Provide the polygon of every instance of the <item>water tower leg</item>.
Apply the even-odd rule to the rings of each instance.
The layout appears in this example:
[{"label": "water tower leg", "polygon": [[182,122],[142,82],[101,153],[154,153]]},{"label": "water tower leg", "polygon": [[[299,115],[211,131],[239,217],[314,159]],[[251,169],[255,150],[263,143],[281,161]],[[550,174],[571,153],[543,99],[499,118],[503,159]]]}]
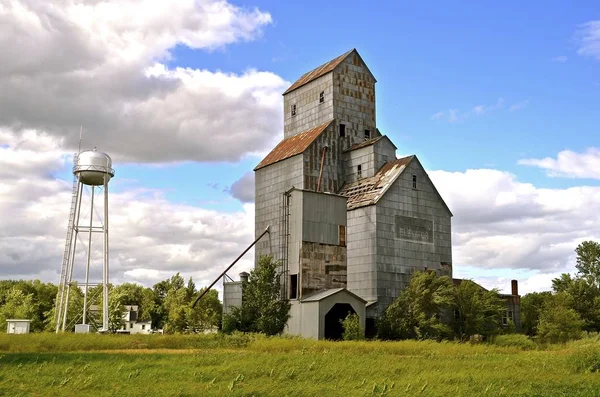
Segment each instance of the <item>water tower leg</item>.
[{"label": "water tower leg", "polygon": [[109,296],[108,292],[109,272],[109,258],[108,254],[109,250],[108,243],[108,185],[108,179],[105,174],[104,183],[104,249],[103,256],[104,254],[103,279],[103,329],[108,332],[109,326],[109,313],[108,304]]},{"label": "water tower leg", "polygon": [[91,200],[90,213],[89,236],[88,243],[87,262],[85,275],[84,296],[84,301],[82,319],[82,324],[86,324],[86,319],[88,304],[87,306],[88,296],[89,272],[90,267],[91,255],[92,234],[94,206],[94,195],[95,187],[91,185]]},{"label": "water tower leg", "polygon": [[68,280],[65,280],[67,289],[64,303],[63,308],[62,331],[65,331],[67,319],[68,309],[70,297],[70,292],[72,280],[75,257],[76,247],[79,230],[79,221],[82,197],[83,187],[80,181],[79,182],[78,195],[77,199],[76,212],[73,228],[72,247],[67,271],[69,276],[68,275]]}]

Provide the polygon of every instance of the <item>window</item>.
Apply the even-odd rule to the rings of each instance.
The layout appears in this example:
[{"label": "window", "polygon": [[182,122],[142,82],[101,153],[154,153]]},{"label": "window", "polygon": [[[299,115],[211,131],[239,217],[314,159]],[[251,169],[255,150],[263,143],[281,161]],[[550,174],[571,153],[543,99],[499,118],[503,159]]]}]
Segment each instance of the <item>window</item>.
[{"label": "window", "polygon": [[319,95],[319,103],[324,103],[324,91],[321,91]]},{"label": "window", "polygon": [[130,324],[129,328],[132,329],[133,329],[133,322],[130,322],[129,326]]},{"label": "window", "polygon": [[339,136],[341,137],[345,137],[345,126],[344,124],[340,124],[339,127]]},{"label": "window", "polygon": [[341,246],[345,246],[346,244],[346,227],[343,225],[339,225],[339,245]]},{"label": "window", "polygon": [[367,140],[371,138],[370,130],[369,129],[365,129],[364,132],[364,136],[366,141]]},{"label": "window", "polygon": [[297,274],[293,274],[291,275],[290,276],[290,299],[297,299],[298,285],[298,276]]},{"label": "window", "polygon": [[362,167],[363,166],[359,165],[357,167],[357,179],[363,178],[362,177]]},{"label": "window", "polygon": [[417,189],[417,177],[416,175],[412,175],[412,187],[413,189]]},{"label": "window", "polygon": [[294,116],[295,116],[297,112],[296,111],[296,104],[293,104],[291,107],[291,115]]},{"label": "window", "polygon": [[141,327],[142,330],[145,330],[145,324],[142,324]]},{"label": "window", "polygon": [[509,320],[511,322],[514,322],[513,315],[513,311],[511,310],[506,310],[504,314],[502,320],[502,324],[506,326],[509,324]]}]

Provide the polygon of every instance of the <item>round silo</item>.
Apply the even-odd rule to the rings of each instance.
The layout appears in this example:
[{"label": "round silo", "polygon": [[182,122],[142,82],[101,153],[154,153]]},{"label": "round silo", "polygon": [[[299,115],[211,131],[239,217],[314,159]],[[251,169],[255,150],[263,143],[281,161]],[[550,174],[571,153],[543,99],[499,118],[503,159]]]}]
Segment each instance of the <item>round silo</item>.
[{"label": "round silo", "polygon": [[73,173],[78,176],[81,183],[93,186],[104,185],[104,179],[106,176],[106,183],[114,176],[114,171],[112,168],[112,161],[110,156],[105,153],[94,150],[92,151],[84,151],[80,153],[77,158],[77,162],[73,170]]}]

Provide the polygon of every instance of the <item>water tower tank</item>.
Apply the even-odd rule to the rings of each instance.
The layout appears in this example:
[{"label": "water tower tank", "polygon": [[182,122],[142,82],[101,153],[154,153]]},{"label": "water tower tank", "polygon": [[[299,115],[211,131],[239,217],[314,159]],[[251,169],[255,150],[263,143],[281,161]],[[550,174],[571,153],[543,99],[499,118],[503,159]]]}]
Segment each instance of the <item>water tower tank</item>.
[{"label": "water tower tank", "polygon": [[95,149],[92,151],[84,151],[79,153],[76,165],[73,170],[74,174],[78,175],[82,184],[95,186],[104,184],[104,177],[106,176],[108,182],[114,175],[114,171],[112,168],[112,160],[108,154],[97,151]]}]

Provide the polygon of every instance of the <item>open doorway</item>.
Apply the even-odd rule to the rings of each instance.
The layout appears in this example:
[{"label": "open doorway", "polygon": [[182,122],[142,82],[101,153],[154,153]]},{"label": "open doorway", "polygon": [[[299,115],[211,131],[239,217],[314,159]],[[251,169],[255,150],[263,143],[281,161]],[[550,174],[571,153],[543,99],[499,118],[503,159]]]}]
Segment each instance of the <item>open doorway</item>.
[{"label": "open doorway", "polygon": [[325,330],[324,335],[325,339],[334,340],[341,340],[343,332],[343,327],[340,321],[344,319],[350,314],[356,314],[356,312],[349,303],[336,303],[329,311],[325,316]]}]

